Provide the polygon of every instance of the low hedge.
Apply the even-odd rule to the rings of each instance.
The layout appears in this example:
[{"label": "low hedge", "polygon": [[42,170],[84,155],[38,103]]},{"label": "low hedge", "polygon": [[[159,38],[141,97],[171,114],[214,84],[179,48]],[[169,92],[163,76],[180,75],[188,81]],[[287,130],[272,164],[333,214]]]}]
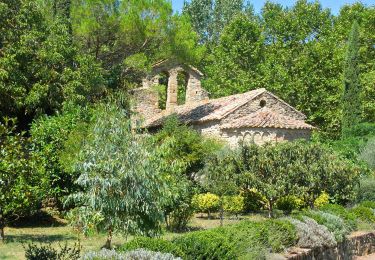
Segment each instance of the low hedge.
[{"label": "low hedge", "polygon": [[170,241],[158,238],[138,237],[137,237],[125,244],[119,248],[119,251],[130,251],[142,248],[145,249],[156,252],[167,253],[169,253],[177,257],[179,257],[184,258],[185,254],[184,253],[179,246],[178,246]]},{"label": "low hedge", "polygon": [[181,248],[185,254],[185,259],[191,260],[196,259],[200,260],[211,259],[213,260],[218,259],[236,259],[237,257],[235,251],[234,244],[229,241],[228,236],[219,231],[221,229],[214,229],[210,230],[193,232],[178,237],[173,240],[174,244]]}]

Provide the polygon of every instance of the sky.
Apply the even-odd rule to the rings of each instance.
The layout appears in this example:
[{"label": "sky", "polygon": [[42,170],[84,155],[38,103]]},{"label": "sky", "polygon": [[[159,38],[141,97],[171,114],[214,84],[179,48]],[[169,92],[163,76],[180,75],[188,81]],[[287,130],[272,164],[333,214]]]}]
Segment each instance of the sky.
[{"label": "sky", "polygon": [[[321,5],[322,4],[323,8],[330,8],[333,14],[337,14],[339,11],[341,6],[345,4],[351,4],[359,1],[357,0],[320,0]],[[256,12],[259,13],[266,0],[249,0],[250,3],[252,3]],[[174,10],[180,12],[182,8],[184,0],[171,0]],[[272,2],[276,2],[281,4],[285,6],[291,6],[297,1],[293,0],[272,0]],[[375,5],[375,0],[362,0],[361,2],[367,5]]]}]

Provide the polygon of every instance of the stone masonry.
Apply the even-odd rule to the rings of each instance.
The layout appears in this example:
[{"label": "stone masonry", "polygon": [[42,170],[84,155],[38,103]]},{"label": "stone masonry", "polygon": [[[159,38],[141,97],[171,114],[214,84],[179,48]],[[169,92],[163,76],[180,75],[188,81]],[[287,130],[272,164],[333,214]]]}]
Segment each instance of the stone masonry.
[{"label": "stone masonry", "polygon": [[[200,71],[190,66],[182,65],[175,61],[166,60],[154,65],[151,73],[143,81],[142,87],[133,91],[135,102],[134,110],[143,120],[143,127],[153,131],[161,127],[167,117],[174,114],[183,122],[191,126],[203,135],[226,141],[232,148],[243,142],[251,142],[260,145],[269,142],[291,141],[298,139],[309,139],[314,128],[305,122],[306,116],[264,88],[253,90],[245,93],[214,99],[208,99],[208,93],[201,87],[201,79],[203,75]],[[159,98],[154,86],[158,85],[161,73],[168,74],[168,79],[166,109],[162,111],[158,106]],[[177,75],[182,72],[186,74],[187,80],[185,105],[177,105],[177,96],[178,90]]]}]

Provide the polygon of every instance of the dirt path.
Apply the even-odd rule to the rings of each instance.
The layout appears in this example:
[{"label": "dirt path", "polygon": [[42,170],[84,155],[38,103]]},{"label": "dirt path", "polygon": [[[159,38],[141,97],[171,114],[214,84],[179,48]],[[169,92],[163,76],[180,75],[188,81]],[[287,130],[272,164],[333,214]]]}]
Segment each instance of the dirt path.
[{"label": "dirt path", "polygon": [[360,256],[355,258],[357,260],[375,260],[375,254],[371,254],[371,255],[364,256]]}]

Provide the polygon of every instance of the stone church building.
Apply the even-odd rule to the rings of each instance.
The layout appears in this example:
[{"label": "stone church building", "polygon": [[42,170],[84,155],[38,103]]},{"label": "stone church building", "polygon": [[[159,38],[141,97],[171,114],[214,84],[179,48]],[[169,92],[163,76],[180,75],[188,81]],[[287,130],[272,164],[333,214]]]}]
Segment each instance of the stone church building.
[{"label": "stone church building", "polygon": [[[306,116],[264,88],[252,90],[248,92],[215,99],[209,99],[208,94],[201,86],[202,73],[194,67],[183,65],[173,61],[166,60],[154,65],[152,73],[144,79],[141,87],[132,91],[135,100],[134,109],[139,118],[142,118],[142,126],[152,131],[159,129],[167,117],[173,114],[177,116],[181,122],[188,124],[203,135],[217,138],[228,142],[233,148],[242,142],[252,142],[259,145],[269,142],[289,141],[299,139],[309,139],[314,128],[305,122]],[[160,96],[156,88],[160,83],[161,75],[167,78],[166,103],[164,107],[160,108]],[[185,80],[186,93],[184,104],[178,104],[178,77],[182,74]]]}]

